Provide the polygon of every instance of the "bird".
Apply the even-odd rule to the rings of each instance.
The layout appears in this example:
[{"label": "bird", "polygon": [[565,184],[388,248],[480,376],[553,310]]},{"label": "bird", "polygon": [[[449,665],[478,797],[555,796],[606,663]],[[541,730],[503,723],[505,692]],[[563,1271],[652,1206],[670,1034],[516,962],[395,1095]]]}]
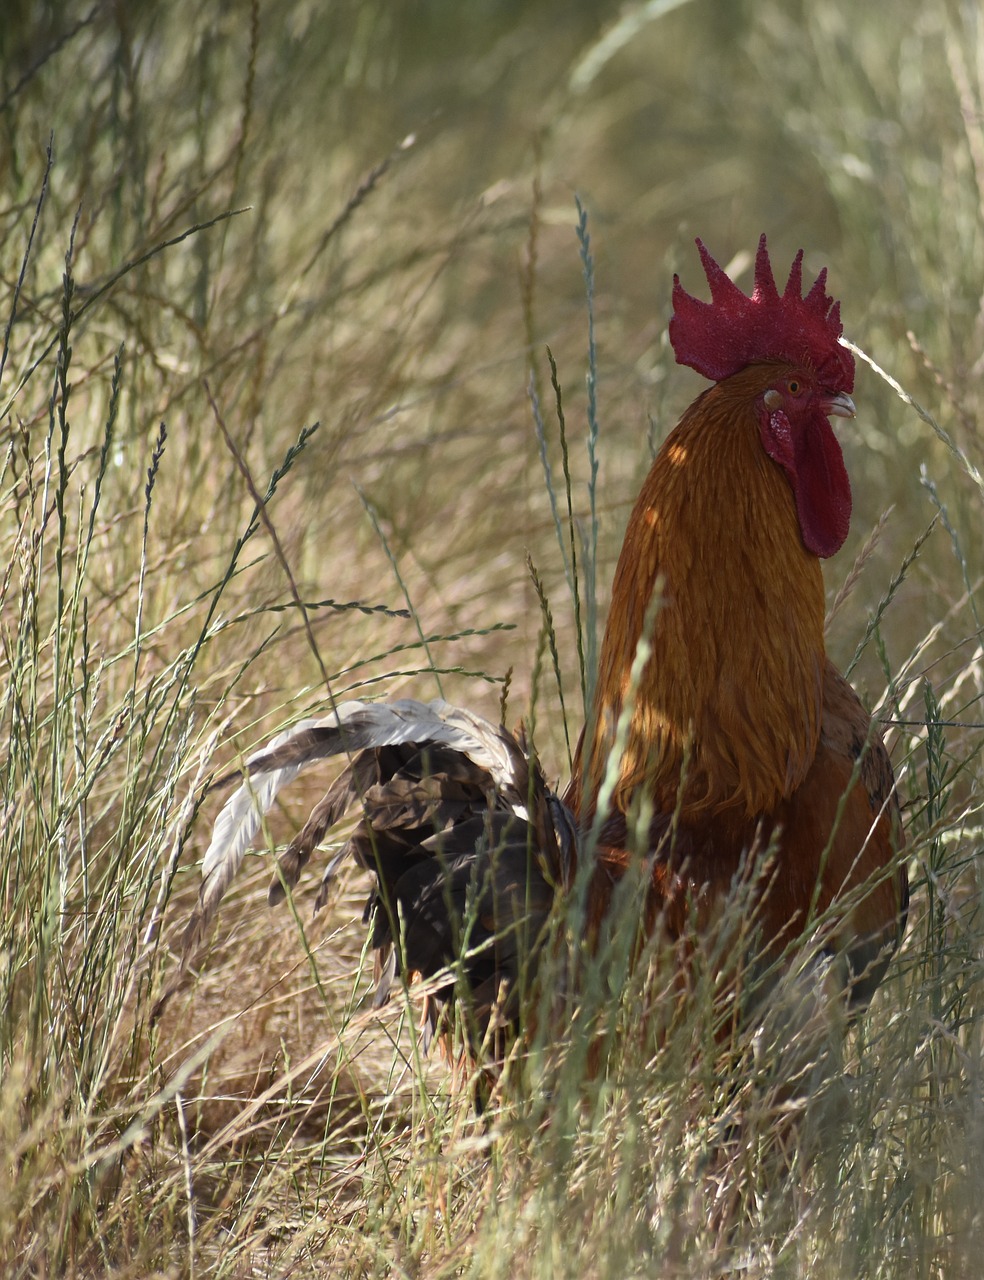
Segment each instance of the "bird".
[{"label": "bird", "polygon": [[340,865],[352,858],[373,880],[364,915],[376,964],[375,1006],[386,1002],[394,983],[425,979],[424,1040],[458,1031],[472,1060],[492,1066],[534,1025],[537,984],[560,980],[551,964],[550,921],[580,891],[584,909],[584,948],[595,946],[627,874],[640,884],[638,927],[691,951],[728,922],[737,885],[747,884],[756,930],[755,967],[780,973],[794,942],[814,929],[813,956],[850,1017],[866,1008],[903,936],[908,908],[905,844],[893,768],[878,726],[825,652],[822,560],[836,554],[848,535],[852,505],[850,480],[830,418],[853,419],[854,363],[824,269],[805,293],[801,249],[779,293],[764,233],[754,257],[754,289],[747,295],[696,240],[711,300],[691,296],[674,275],[669,340],[677,361],[709,380],[657,452],[630,515],[613,583],[593,694],[566,790],[553,790],[523,734],[444,701],[344,702],[285,731],[213,785],[239,784],[215,821],[202,866],[202,888],[182,941],[182,969],[201,944],[225,892],[276,797],[300,772],[336,756],[345,763],[279,860],[268,897],[272,905],[292,892],[311,856],[346,812],[361,814],[355,830],[324,870],[315,908],[323,906]]}]

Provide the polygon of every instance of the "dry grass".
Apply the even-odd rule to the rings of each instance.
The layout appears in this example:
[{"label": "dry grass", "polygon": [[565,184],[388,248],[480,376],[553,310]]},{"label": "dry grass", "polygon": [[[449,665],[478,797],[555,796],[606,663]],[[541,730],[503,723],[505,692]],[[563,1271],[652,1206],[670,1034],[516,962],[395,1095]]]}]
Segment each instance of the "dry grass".
[{"label": "dry grass", "polygon": [[[490,6],[467,20],[445,3],[401,16],[385,3],[197,5],[13,8],[0,35],[0,279],[0,841],[0,1256],[5,1276],[451,1276],[975,1276],[979,1267],[982,1193],[981,654],[981,352],[984,335],[984,29],[973,8],[905,0],[893,19],[833,0],[811,5],[704,3],[629,8],[584,5]],[[775,1165],[776,1118],[750,1056],[725,1065],[708,1046],[709,1000],[698,1000],[668,1048],[625,1033],[652,992],[638,975],[613,1002],[601,972],[587,997],[608,1008],[617,1044],[606,1080],[585,1086],[577,1050],[544,1059],[486,1128],[470,1114],[467,1082],[417,1051],[413,1004],[368,1011],[359,919],[365,886],[351,873],[322,917],[265,910],[268,853],[258,852],[223,913],[212,949],[155,1029],[147,1016],[190,902],[216,801],[201,799],[207,777],[283,724],[346,692],[444,694],[493,715],[509,669],[511,719],[530,701],[541,610],[525,562],[529,550],[552,608],[572,721],[580,715],[572,613],[527,391],[533,373],[555,480],[562,472],[544,345],[561,370],[578,519],[597,532],[600,617],[622,526],[651,450],[696,389],[668,357],[664,335],[671,277],[698,232],[717,253],[753,244],[764,227],[778,254],[806,246],[808,267],[829,264],[850,336],[926,410],[921,415],[872,370],[859,375],[860,418],[845,446],[856,495],[852,543],[828,570],[834,655],[866,695],[885,717],[907,807],[915,898],[907,943],[857,1036],[813,1149]],[[588,327],[573,187],[590,211],[600,478],[589,494]],[[544,674],[535,693],[538,747],[559,777],[567,759],[556,688]],[[272,834],[291,832],[312,793],[298,787]],[[266,501],[279,556],[239,463]]]}]

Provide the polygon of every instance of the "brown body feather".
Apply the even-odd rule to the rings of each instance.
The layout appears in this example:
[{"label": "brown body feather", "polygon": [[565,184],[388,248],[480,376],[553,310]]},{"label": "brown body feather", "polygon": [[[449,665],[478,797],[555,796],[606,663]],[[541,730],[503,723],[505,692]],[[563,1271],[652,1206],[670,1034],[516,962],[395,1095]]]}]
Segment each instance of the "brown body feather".
[{"label": "brown body feather", "polygon": [[[755,960],[768,964],[817,924],[816,946],[844,961],[843,983],[853,1008],[863,1007],[877,988],[899,940],[908,907],[907,876],[897,856],[904,844],[893,772],[884,745],[853,690],[828,662],[824,673],[821,727],[815,755],[803,781],[770,812],[751,816],[734,807],[711,816],[679,817],[661,811],[651,822],[648,843],[655,853],[647,915],[651,924],[660,919],[671,941],[711,932],[734,900],[737,883],[754,877],[756,901],[748,905],[756,920]],[[626,815],[618,810],[603,824],[592,903],[593,924],[599,925],[613,889],[633,856]],[[757,876],[747,865],[749,851],[756,851],[769,860]]]},{"label": "brown body feather", "polygon": [[676,807],[685,756],[689,758],[683,796],[684,816],[715,815],[734,808],[753,816],[770,810],[803,780],[812,762],[819,734],[824,644],[824,592],[819,561],[803,547],[790,490],[782,472],[762,450],[753,401],[777,374],[776,366],[758,365],[710,388],[690,407],[659,453],[631,514],[614,580],[610,612],[600,658],[595,733],[587,769],[595,789],[606,764],[650,598],[659,579],[662,599],[653,627],[651,657],[643,674],[614,799],[623,812],[637,786],[644,785],[661,811]]}]

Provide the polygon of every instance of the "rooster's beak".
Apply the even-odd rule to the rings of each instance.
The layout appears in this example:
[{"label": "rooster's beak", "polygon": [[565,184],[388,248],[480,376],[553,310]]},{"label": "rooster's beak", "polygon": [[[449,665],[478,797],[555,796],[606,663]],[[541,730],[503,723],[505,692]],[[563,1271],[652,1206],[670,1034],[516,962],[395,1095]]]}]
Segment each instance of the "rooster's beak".
[{"label": "rooster's beak", "polygon": [[846,418],[852,418],[856,416],[856,407],[852,398],[844,392],[834,394],[825,394],[821,396],[821,404],[824,414],[828,416],[836,416]]}]

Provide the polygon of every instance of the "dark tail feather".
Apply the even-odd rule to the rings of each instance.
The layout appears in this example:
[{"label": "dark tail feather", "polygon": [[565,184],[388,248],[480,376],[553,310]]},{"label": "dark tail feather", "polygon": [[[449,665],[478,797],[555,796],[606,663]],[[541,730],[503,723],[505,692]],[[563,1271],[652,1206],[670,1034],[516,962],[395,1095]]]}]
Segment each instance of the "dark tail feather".
[{"label": "dark tail feather", "polygon": [[[268,898],[274,904],[295,887],[304,868],[331,828],[361,800],[363,817],[346,845],[330,862],[322,878],[315,909],[322,907],[340,862],[350,855],[376,878],[366,911],[379,961],[375,1002],[383,1003],[396,976],[420,975],[432,982],[427,1005],[427,1028],[445,1027],[444,1012],[454,997],[466,997],[467,1040],[474,1054],[487,1053],[490,1039],[499,1047],[506,1029],[518,1026],[522,991],[531,980],[537,949],[558,885],[568,884],[574,862],[575,823],[569,811],[547,789],[540,772],[512,735],[478,716],[438,701],[422,704],[407,700],[389,704],[344,703],[331,717],[303,722],[247,761],[245,780],[219,813],[204,861],[200,901],[183,935],[181,971],[201,941],[262,820],[281,788],[317,761],[343,753],[349,760],[282,856]],[[175,981],[161,999],[157,1011],[176,987]]]}]

